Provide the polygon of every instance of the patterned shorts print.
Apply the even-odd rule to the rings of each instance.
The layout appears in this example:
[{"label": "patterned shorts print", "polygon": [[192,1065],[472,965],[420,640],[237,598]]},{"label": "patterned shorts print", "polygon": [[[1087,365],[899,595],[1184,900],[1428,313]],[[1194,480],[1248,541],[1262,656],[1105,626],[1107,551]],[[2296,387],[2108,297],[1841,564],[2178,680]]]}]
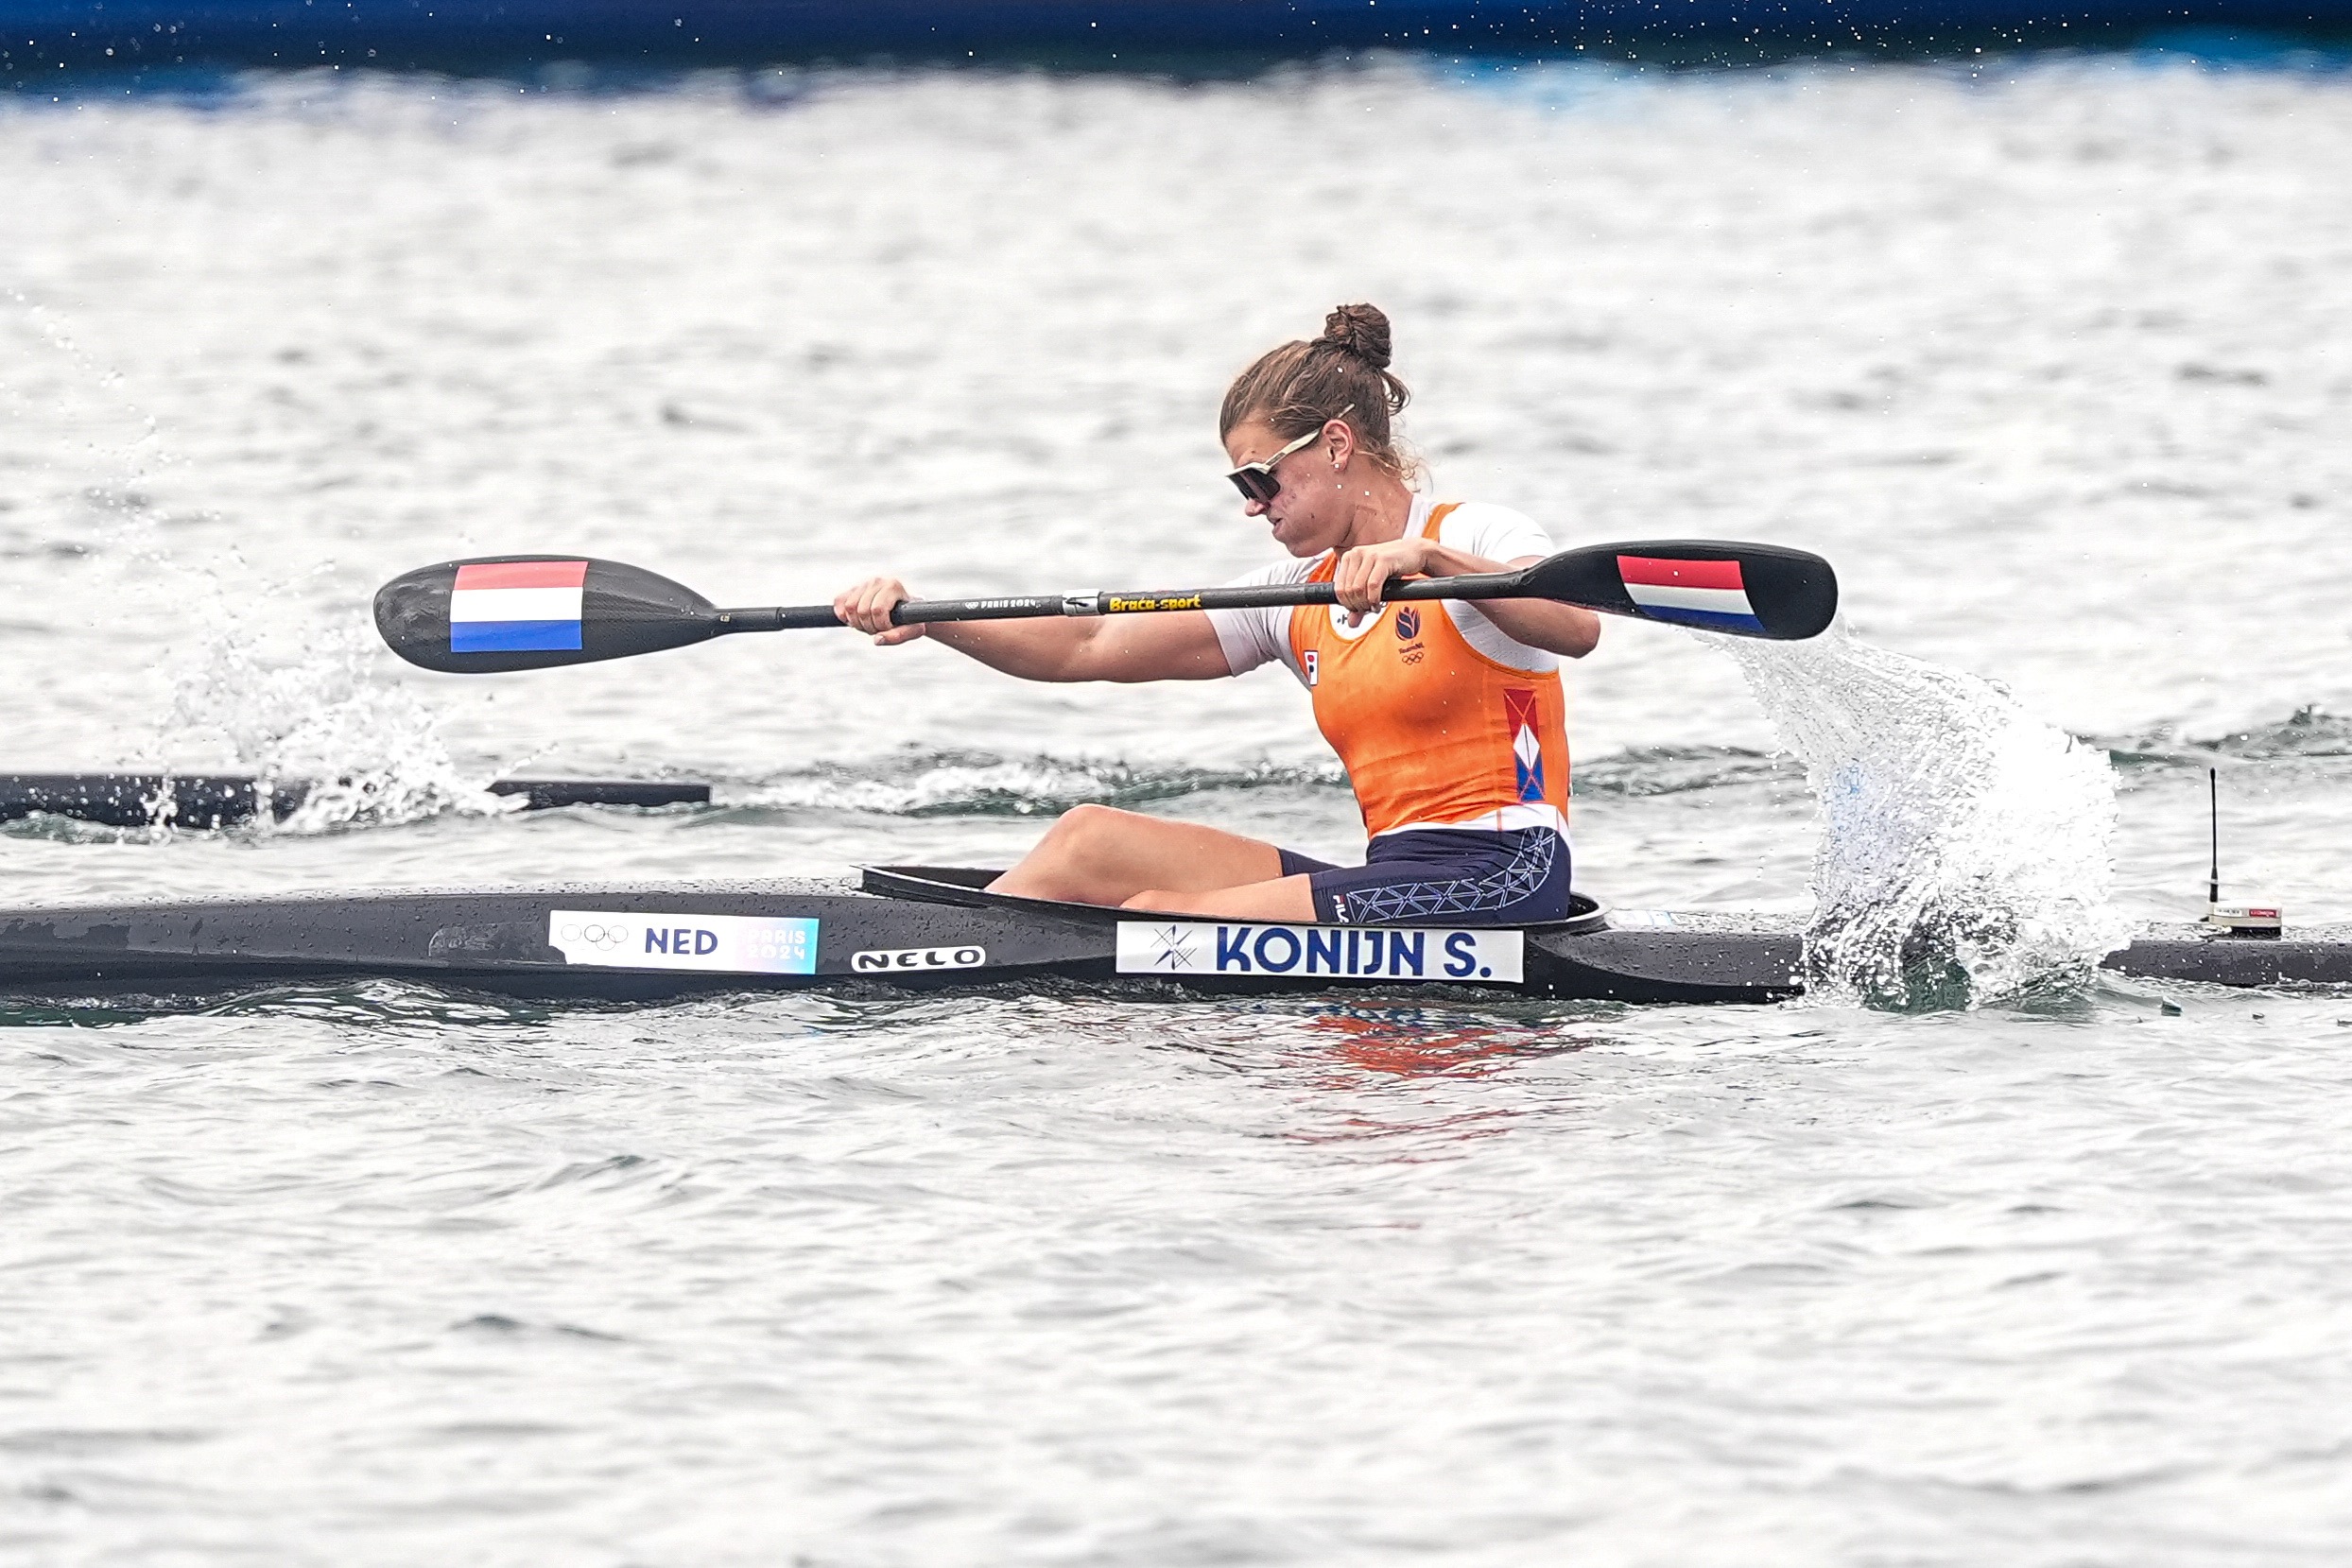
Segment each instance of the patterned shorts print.
[{"label": "patterned shorts print", "polygon": [[1570,906],[1570,851],[1562,836],[1546,828],[1515,831],[1406,830],[1373,838],[1363,867],[1341,868],[1288,851],[1281,852],[1283,874],[1308,874],[1318,921],[1345,924],[1441,923],[1459,925],[1514,925],[1565,920]]}]

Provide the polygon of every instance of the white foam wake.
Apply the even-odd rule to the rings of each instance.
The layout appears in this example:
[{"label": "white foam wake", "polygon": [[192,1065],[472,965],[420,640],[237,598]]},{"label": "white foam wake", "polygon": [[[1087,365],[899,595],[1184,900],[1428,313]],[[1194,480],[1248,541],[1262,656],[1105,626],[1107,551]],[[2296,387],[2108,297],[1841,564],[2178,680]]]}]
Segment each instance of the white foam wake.
[{"label": "white foam wake", "polygon": [[430,711],[409,694],[372,679],[369,666],[375,654],[369,637],[355,629],[319,637],[285,662],[273,662],[256,639],[233,629],[216,638],[176,681],[170,725],[181,734],[225,734],[240,765],[272,781],[308,782],[311,786],[301,806],[280,823],[256,822],[258,832],[315,833],[360,823],[379,825],[413,820],[449,811],[495,814],[521,808],[524,798],[489,795],[485,779],[468,778],[451,758]]},{"label": "white foam wake", "polygon": [[2129,939],[2130,924],[2111,907],[2112,847],[2119,814],[2108,754],[2032,716],[1997,683],[1861,643],[1836,627],[1808,644],[1768,644],[1722,638],[1787,747],[1803,762],[1819,805],[1822,835],[1812,873],[1816,905],[1806,940],[1807,985],[1812,993],[1888,1007],[1971,1006],[2087,980],[2101,956]]}]

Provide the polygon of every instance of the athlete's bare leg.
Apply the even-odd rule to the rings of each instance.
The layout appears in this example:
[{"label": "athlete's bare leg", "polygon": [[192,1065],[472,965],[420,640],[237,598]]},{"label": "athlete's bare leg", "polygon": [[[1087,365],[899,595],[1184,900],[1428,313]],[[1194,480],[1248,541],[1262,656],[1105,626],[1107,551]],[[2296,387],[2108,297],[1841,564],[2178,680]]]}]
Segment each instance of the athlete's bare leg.
[{"label": "athlete's bare leg", "polygon": [[1198,824],[1168,820],[1091,804],[1078,806],[1060,818],[1029,854],[989,886],[993,891],[1018,896],[1176,912],[1307,921],[1314,916],[1306,876],[1282,876],[1280,852],[1271,844]]},{"label": "athlete's bare leg", "polygon": [[1124,901],[1124,907],[1142,911],[1199,915],[1229,919],[1246,919],[1311,922],[1317,919],[1309,877],[1300,874],[1227,888],[1189,893],[1149,888]]}]

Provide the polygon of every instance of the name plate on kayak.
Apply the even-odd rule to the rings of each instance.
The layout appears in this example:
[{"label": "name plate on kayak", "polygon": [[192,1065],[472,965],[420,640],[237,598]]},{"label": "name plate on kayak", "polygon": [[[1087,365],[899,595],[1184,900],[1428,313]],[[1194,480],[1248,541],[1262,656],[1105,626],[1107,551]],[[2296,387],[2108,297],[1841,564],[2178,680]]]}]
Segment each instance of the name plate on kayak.
[{"label": "name plate on kayak", "polygon": [[752,974],[814,974],[820,921],[804,917],[756,917],[569,910],[550,910],[548,941],[570,964],[631,969],[684,970]]},{"label": "name plate on kayak", "polygon": [[1121,974],[1176,975],[1262,975],[1384,981],[1521,982],[1524,935],[1516,929],[1383,928],[1246,922],[1121,922],[1117,926],[1116,971]]}]

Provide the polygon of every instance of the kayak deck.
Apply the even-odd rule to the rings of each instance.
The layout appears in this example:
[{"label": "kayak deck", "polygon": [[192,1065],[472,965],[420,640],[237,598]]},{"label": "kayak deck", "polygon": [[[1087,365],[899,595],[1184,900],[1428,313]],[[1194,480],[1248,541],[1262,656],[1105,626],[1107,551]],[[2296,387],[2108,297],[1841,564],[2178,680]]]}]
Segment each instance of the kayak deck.
[{"label": "kayak deck", "polygon": [[[1517,928],[1334,926],[1205,920],[1003,897],[984,890],[994,872],[956,868],[870,869],[861,883],[788,881],[331,893],[0,912],[0,994],[22,996],[211,996],[310,979],[404,978],[524,998],[636,1001],[711,991],[830,988],[866,983],[922,990],[1061,979],[1109,987],[1213,993],[1444,989],[1508,996],[1641,1003],[1773,1003],[1800,991],[1801,934],[1712,916],[1607,913],[1584,899],[1569,921]],[[2107,957],[2106,968],[2126,975],[2243,987],[2352,983],[2352,940],[2203,939],[2186,926],[2150,935]]]},{"label": "kayak deck", "polygon": [[523,997],[647,1000],[699,991],[819,988],[865,981],[918,989],[1047,979],[1228,993],[1431,984],[1524,996],[1645,1001],[1770,1001],[1794,993],[1795,934],[1615,928],[1588,900],[1576,918],[1554,925],[1481,931],[1438,926],[1354,928],[1209,922],[999,897],[982,889],[994,871],[899,867],[866,872],[864,886],[805,881],[398,891],[212,900],[0,912],[0,993],[19,995],[214,994],[298,980],[397,976]]}]

